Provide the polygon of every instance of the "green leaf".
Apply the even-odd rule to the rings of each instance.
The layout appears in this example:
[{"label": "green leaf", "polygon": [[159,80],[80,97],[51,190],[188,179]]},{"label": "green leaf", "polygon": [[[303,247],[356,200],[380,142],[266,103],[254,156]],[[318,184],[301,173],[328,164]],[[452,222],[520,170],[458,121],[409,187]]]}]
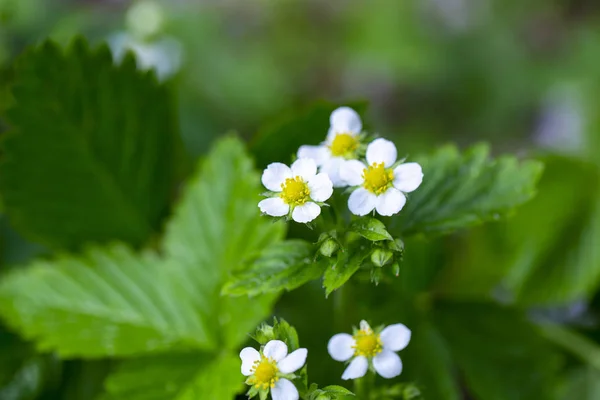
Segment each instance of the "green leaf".
[{"label": "green leaf", "polygon": [[441,303],[436,306],[435,315],[436,325],[447,343],[454,360],[463,373],[466,385],[475,397],[488,400],[527,399],[545,400],[553,398],[558,380],[558,373],[561,357],[532,324],[531,324],[517,311],[491,304],[463,303]]},{"label": "green leaf", "polygon": [[144,243],[152,232],[158,228],[172,192],[179,144],[176,116],[166,87],[158,84],[152,75],[139,73],[133,59],[128,57],[119,67],[114,65],[109,49],[105,45],[92,51],[83,40],[78,40],[64,52],[51,42],[46,42],[26,52],[17,62],[12,89],[14,104],[6,113],[11,129],[2,144],[3,159],[0,165],[0,186],[6,211],[15,227],[30,238],[47,245],[59,248],[75,248],[88,241],[103,242],[118,239],[138,245]]},{"label": "green leaf", "polygon": [[173,277],[192,300],[195,307],[200,310],[204,318],[220,328],[219,337],[224,340],[226,345],[235,348],[258,323],[270,314],[275,297],[271,295],[250,300],[246,298],[222,298],[220,292],[225,278],[236,271],[243,270],[245,262],[261,250],[283,237],[285,224],[273,223],[271,219],[261,216],[257,205],[262,191],[260,177],[247,154],[243,143],[235,137],[225,137],[214,146],[208,158],[201,163],[199,171],[191,178],[171,220],[168,224],[162,247],[164,255],[178,267]]},{"label": "green leaf", "polygon": [[285,290],[292,290],[312,280],[318,279],[323,273],[324,269],[323,263],[314,262],[314,248],[310,243],[300,240],[289,240],[276,243],[265,249],[256,259],[251,261],[248,268],[236,274],[223,288],[223,293],[234,295],[254,295],[262,293],[275,293]]},{"label": "green leaf", "polygon": [[223,277],[256,251],[281,237],[283,228],[260,216],[256,203],[259,192],[259,179],[239,139],[227,138],[220,141],[203,164],[200,172],[191,180],[168,228],[161,257],[152,252],[139,255],[122,245],[91,249],[81,256],[60,256],[54,261],[41,261],[9,274],[0,285],[0,313],[27,337],[36,340],[40,348],[56,350],[64,357],[129,356],[185,348],[213,349],[217,346],[235,348],[258,323],[269,314],[274,298],[266,297],[253,301],[219,297]]},{"label": "green leaf", "polygon": [[80,357],[127,356],[176,348],[213,348],[216,338],[207,320],[202,320],[192,305],[192,298],[168,277],[175,271],[163,263],[156,255],[149,252],[140,257],[124,245],[114,245],[102,248],[93,247],[80,256],[61,256],[53,261],[37,261],[28,268],[15,270],[7,275],[0,284],[0,311],[5,319],[27,338],[35,340],[40,350],[56,350],[64,358]]},{"label": "green leaf", "polygon": [[330,385],[322,388],[321,390],[328,394],[347,395],[353,396],[354,394],[349,390],[341,386],[335,385]]},{"label": "green leaf", "polygon": [[365,238],[372,241],[393,240],[392,236],[387,231],[384,223],[374,218],[370,217],[363,217],[353,222],[350,227],[350,230],[356,232]]},{"label": "green leaf", "polygon": [[[328,296],[334,291],[344,285],[359,269],[363,261],[369,254],[370,249],[359,248],[350,254],[350,251],[343,252],[339,252],[337,259],[334,265],[326,269],[324,276],[323,286],[326,290],[326,296]],[[359,246],[357,242],[355,245]]]},{"label": "green leaf", "polygon": [[105,386],[108,394],[101,400],[182,400],[217,399],[222,400],[233,399],[235,395],[243,390],[243,378],[239,371],[240,361],[237,355],[228,353],[218,356],[212,356],[191,353],[178,355],[176,354],[142,358],[124,362],[110,378],[106,381]]},{"label": "green leaf", "polygon": [[[341,105],[334,103],[322,101],[315,103],[299,112],[294,111],[284,115],[270,124],[260,129],[251,143],[251,149],[256,158],[258,167],[264,167],[273,162],[285,162],[295,155],[299,147],[306,144],[317,145],[325,140],[329,123],[330,113]],[[363,115],[366,109],[366,102],[353,102],[346,104],[355,109],[359,114]]]},{"label": "green leaf", "polygon": [[531,199],[535,193],[535,186],[542,170],[542,164],[537,161],[526,161],[519,163],[514,157],[506,156],[490,160],[488,146],[478,144],[461,155],[454,146],[446,146],[429,157],[422,157],[414,159],[423,166],[424,176],[422,185],[414,192],[410,194],[407,204],[398,216],[391,218],[390,232],[398,236],[414,234],[442,234],[488,221],[500,219],[518,206]]}]

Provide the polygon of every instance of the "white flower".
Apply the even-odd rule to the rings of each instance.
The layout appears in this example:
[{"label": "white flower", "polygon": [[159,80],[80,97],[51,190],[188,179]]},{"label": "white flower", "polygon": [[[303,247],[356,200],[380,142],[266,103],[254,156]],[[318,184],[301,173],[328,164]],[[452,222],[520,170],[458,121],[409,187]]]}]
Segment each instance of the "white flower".
[{"label": "white flower", "polygon": [[397,151],[393,142],[380,138],[371,142],[367,148],[366,156],[367,164],[357,160],[346,161],[341,171],[342,178],[351,186],[360,186],[349,195],[348,206],[353,214],[361,216],[366,215],[375,209],[381,216],[390,216],[399,212],[406,202],[405,194],[414,191],[422,183],[423,175],[421,167],[418,163],[406,163],[393,167],[397,157]]},{"label": "white flower", "polygon": [[409,343],[411,336],[411,332],[404,324],[396,324],[385,327],[380,333],[374,332],[364,319],[360,324],[360,329],[353,336],[345,333],[333,335],[328,344],[328,352],[334,360],[344,362],[352,359],[342,376],[343,380],[362,378],[366,374],[370,362],[376,372],[384,378],[390,379],[402,374],[402,363],[399,356],[395,352],[404,349]]},{"label": "white flower", "polygon": [[333,111],[330,117],[330,128],[325,142],[318,146],[303,145],[298,149],[298,158],[309,158],[314,159],[321,171],[328,174],[333,183],[334,187],[342,187],[347,185],[340,176],[341,169],[345,161],[349,159],[356,159],[360,143],[359,136],[362,130],[362,123],[358,114],[352,109],[348,107],[340,107]]},{"label": "white flower", "polygon": [[300,223],[307,223],[320,216],[321,208],[318,202],[323,202],[330,198],[333,192],[332,182],[326,173],[317,173],[317,167],[313,159],[298,159],[289,167],[281,163],[271,163],[263,173],[262,178],[263,185],[275,195],[262,201],[258,205],[262,212],[272,216],[279,217],[291,214],[293,220]]},{"label": "white flower", "polygon": [[260,352],[251,347],[244,348],[240,353],[240,357],[242,361],[241,371],[243,375],[249,377],[245,382],[260,391],[266,391],[271,390],[271,395],[273,400],[299,400],[299,393],[295,386],[288,378],[293,378],[292,374],[304,366],[307,356],[307,349],[303,348],[298,349],[288,355],[288,348],[284,342],[277,340],[273,340],[268,342]]}]

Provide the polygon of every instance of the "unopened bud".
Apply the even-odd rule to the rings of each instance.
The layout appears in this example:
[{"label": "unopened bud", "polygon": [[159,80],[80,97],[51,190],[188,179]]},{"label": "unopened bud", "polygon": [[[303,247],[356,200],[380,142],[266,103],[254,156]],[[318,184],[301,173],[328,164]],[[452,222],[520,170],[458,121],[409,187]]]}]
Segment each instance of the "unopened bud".
[{"label": "unopened bud", "polygon": [[404,249],[404,242],[400,239],[398,238],[391,241],[388,241],[388,248],[393,251],[396,252],[403,253]]},{"label": "unopened bud", "polygon": [[382,267],[392,261],[393,254],[391,251],[380,248],[377,248],[371,252],[371,260],[375,266],[380,267]]},{"label": "unopened bud", "polygon": [[378,285],[381,279],[382,275],[382,269],[380,268],[372,268],[371,271],[371,281],[377,285]]},{"label": "unopened bud", "polygon": [[265,323],[263,323],[257,328],[255,336],[255,340],[261,344],[265,344],[270,341],[275,339],[275,335],[273,327]]},{"label": "unopened bud", "polygon": [[319,253],[326,257],[330,257],[339,249],[339,245],[337,241],[336,240],[332,238],[327,238],[329,239],[324,240],[319,248]]},{"label": "unopened bud", "polygon": [[399,276],[400,272],[400,267],[399,263],[395,262],[396,263],[393,263],[391,267],[392,267],[392,272],[396,277]]}]

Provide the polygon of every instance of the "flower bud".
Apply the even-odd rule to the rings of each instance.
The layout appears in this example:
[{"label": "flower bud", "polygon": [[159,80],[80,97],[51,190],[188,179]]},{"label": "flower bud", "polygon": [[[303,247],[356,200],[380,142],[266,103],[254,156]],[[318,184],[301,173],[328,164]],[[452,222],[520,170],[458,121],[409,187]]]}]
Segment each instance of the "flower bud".
[{"label": "flower bud", "polygon": [[336,240],[332,238],[327,238],[329,239],[324,240],[320,246],[319,249],[320,254],[321,254],[326,257],[330,257],[339,249],[339,245],[337,241]]},{"label": "flower bud", "polygon": [[257,329],[255,335],[255,340],[261,344],[266,344],[268,341],[275,340],[275,333],[273,327],[265,323],[262,323]]},{"label": "flower bud", "polygon": [[380,248],[377,248],[371,252],[371,260],[375,266],[380,267],[382,267],[388,263],[392,261],[393,254],[391,251]]},{"label": "flower bud", "polygon": [[400,272],[400,267],[399,263],[395,262],[394,262],[391,267],[392,267],[392,272],[396,277],[399,276]]},{"label": "flower bud", "polygon": [[371,282],[376,283],[374,284],[378,285],[381,279],[382,275],[382,269],[377,267],[371,269]]}]

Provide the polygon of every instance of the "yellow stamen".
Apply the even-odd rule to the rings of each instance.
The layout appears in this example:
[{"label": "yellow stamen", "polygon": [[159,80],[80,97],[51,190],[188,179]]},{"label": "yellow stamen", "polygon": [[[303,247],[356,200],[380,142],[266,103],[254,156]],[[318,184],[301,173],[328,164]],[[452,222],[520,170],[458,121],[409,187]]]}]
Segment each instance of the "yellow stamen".
[{"label": "yellow stamen", "polygon": [[310,191],[307,184],[299,175],[294,178],[289,178],[281,185],[282,189],[280,196],[286,204],[296,206],[301,205],[307,202],[310,198]]},{"label": "yellow stamen", "polygon": [[260,360],[255,361],[254,365],[251,370],[252,375],[249,381],[250,384],[255,386],[257,389],[261,389],[265,390],[269,388],[273,388],[279,379],[277,375],[278,369],[276,362],[270,358],[265,357]]},{"label": "yellow stamen", "polygon": [[357,149],[359,145],[359,140],[354,136],[350,134],[346,133],[342,133],[336,135],[329,147],[333,156],[344,157],[352,157]]},{"label": "yellow stamen", "polygon": [[355,350],[355,356],[373,357],[381,352],[383,347],[382,342],[379,335],[375,334],[370,328],[366,329],[361,329],[354,335],[355,343],[353,347]]},{"label": "yellow stamen", "polygon": [[374,163],[367,168],[363,169],[364,187],[371,192],[377,195],[384,193],[390,186],[394,178],[393,169],[385,169],[384,163]]}]

